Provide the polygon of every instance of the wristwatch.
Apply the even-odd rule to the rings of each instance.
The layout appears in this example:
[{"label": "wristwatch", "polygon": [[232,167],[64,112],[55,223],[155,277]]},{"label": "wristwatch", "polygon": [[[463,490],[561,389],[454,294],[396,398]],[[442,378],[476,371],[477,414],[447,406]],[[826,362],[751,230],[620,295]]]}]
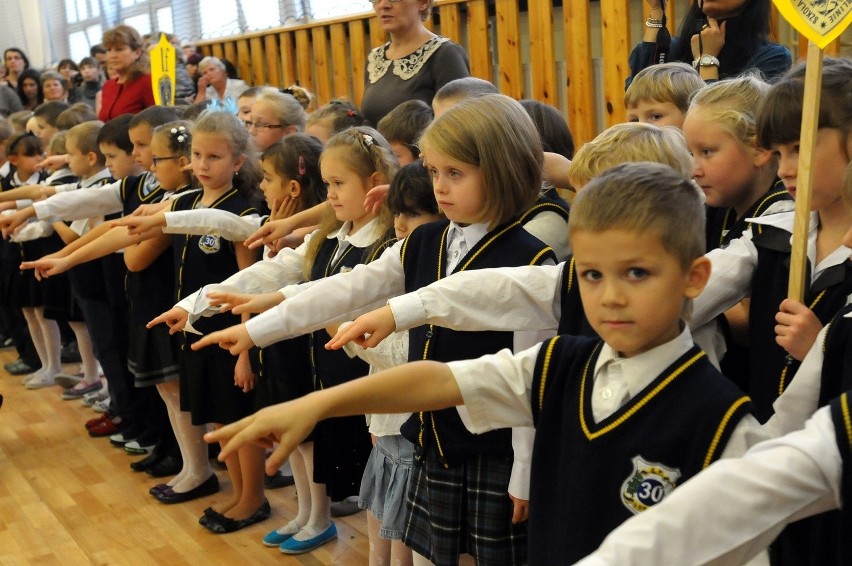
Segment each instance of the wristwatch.
[{"label": "wristwatch", "polygon": [[694,68],[698,69],[698,67],[716,66],[717,68],[720,64],[718,58],[714,56],[706,54],[702,54],[699,58],[694,60],[692,64]]}]

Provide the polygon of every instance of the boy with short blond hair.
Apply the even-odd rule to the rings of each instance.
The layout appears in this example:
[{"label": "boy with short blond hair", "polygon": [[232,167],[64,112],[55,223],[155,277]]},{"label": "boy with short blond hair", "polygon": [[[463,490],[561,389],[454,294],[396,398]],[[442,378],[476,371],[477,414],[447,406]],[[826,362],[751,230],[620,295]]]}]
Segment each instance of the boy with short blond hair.
[{"label": "boy with short blond hair", "polygon": [[401,166],[411,163],[419,159],[419,150],[417,144],[421,134],[433,119],[434,115],[431,106],[420,100],[409,100],[399,105],[381,119],[377,126],[378,130],[388,141]]},{"label": "boy with short blond hair", "polygon": [[271,469],[308,434],[317,420],[340,415],[387,411],[431,410],[465,404],[465,425],[476,434],[506,426],[537,426],[532,465],[529,534],[530,564],[572,563],[598,546],[608,532],[626,519],[664,499],[672,489],[720,457],[741,454],[760,434],[747,397],[721,376],[694,345],[683,318],[691,300],[701,292],[711,268],[704,256],[703,204],[695,186],[663,164],[636,163],[617,166],[594,179],[576,199],[569,222],[584,309],[599,338],[559,336],[516,355],[507,350],[477,359],[443,364],[430,361],[415,362],[265,410],[207,436],[208,441],[224,440],[223,458],[243,443],[258,438],[279,440],[279,445],[267,466]]},{"label": "boy with short blond hair", "polygon": [[636,75],[625,93],[624,103],[627,110],[627,117],[629,122],[641,122],[661,126],[669,125],[681,128],[688,109],[690,97],[705,85],[697,71],[689,65],[681,62],[675,62],[655,65],[645,68]]}]

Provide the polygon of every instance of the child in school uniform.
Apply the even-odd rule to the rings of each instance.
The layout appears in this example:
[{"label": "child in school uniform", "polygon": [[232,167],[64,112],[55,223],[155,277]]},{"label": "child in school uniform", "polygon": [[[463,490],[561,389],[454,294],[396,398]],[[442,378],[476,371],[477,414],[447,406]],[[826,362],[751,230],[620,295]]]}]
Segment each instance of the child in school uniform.
[{"label": "child in school uniform", "polygon": [[[284,303],[248,322],[245,327],[237,327],[205,337],[199,344],[233,343],[234,352],[247,347],[255,340],[264,344],[351,317],[354,312],[458,271],[478,269],[491,265],[534,264],[554,260],[552,250],[526,232],[519,219],[538,196],[541,180],[542,153],[539,138],[528,115],[518,103],[501,95],[489,95],[464,101],[431,124],[419,142],[423,160],[433,179],[436,200],[448,220],[422,226],[373,263],[295,292],[289,287],[267,298]],[[503,429],[484,435],[473,435],[465,430],[457,410],[413,414],[400,432],[419,446],[407,497],[408,518],[403,541],[415,552],[415,561],[430,560],[437,564],[457,564],[460,554],[469,553],[482,563],[517,564],[526,562],[526,472],[530,431]],[[410,333],[409,359],[449,360],[492,351],[502,346],[520,348],[534,342],[537,336],[512,333],[459,333],[425,325]],[[230,303],[243,298],[211,295],[211,299]],[[482,512],[466,514],[476,507]]]},{"label": "child in school uniform", "polygon": [[225,455],[252,437],[278,440],[280,445],[267,465],[274,466],[317,418],[375,410],[422,410],[465,404],[465,425],[480,433],[504,426],[537,426],[533,455],[530,493],[529,564],[569,563],[589,553],[617,524],[664,499],[669,492],[717,458],[743,452],[760,432],[745,396],[717,373],[693,344],[682,317],[707,280],[710,264],[703,256],[703,209],[699,194],[688,181],[664,165],[624,164],[602,174],[588,185],[574,203],[570,222],[584,310],[602,339],[561,336],[514,355],[508,349],[480,359],[439,364],[429,361],[410,364],[261,412],[207,438],[225,440]]},{"label": "child in school uniform", "polygon": [[[385,210],[375,213],[363,209],[364,194],[375,185],[387,183],[396,171],[397,163],[385,140],[372,128],[361,127],[346,129],[332,138],[321,157],[320,168],[327,183],[332,215],[301,247],[281,250],[272,261],[261,262],[225,280],[222,284],[248,290],[277,288],[281,282],[294,284],[306,278],[315,281],[377,258],[393,239],[388,233],[391,227],[390,215]],[[298,480],[300,459],[304,464],[309,485],[300,491],[300,512],[296,519],[265,537],[264,543],[277,546],[283,553],[296,554],[307,552],[336,538],[337,530],[330,517],[330,500],[340,500],[357,494],[370,448],[369,438],[363,420],[354,417],[329,422],[318,428],[312,440],[300,446],[294,465],[294,479]],[[364,373],[367,365],[359,360],[351,360],[341,352],[328,352],[321,347],[328,335],[322,330],[309,338],[312,372],[311,389],[321,388]],[[133,218],[123,221],[126,225],[145,230],[149,224],[160,225],[166,220]],[[170,311],[186,319],[190,306],[186,309],[175,308]],[[298,380],[300,376],[287,374],[278,378]],[[193,304],[192,297],[178,304]],[[167,313],[152,322],[172,317]],[[171,324],[172,332],[184,327]]]},{"label": "child in school uniform", "polygon": [[365,119],[361,113],[351,102],[344,100],[334,100],[316,110],[307,116],[304,129],[305,133],[316,137],[322,144],[326,144],[333,135],[347,128],[365,125]]},{"label": "child in school uniform", "polygon": [[251,134],[255,151],[261,152],[287,135],[303,131],[305,126],[306,116],[304,109],[292,95],[278,91],[262,92],[252,103],[250,121],[245,123]]},{"label": "child in school uniform", "polygon": [[689,106],[691,96],[706,85],[696,70],[686,63],[674,62],[653,65],[644,69],[637,74],[625,92],[624,103],[627,110],[627,121],[638,122],[659,126],[671,126],[682,128]]}]

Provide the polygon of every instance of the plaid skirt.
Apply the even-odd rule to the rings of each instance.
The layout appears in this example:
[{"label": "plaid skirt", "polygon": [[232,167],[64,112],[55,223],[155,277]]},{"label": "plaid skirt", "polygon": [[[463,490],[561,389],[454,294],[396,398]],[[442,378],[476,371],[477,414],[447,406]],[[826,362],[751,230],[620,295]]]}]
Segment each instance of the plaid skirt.
[{"label": "plaid skirt", "polygon": [[438,566],[456,566],[461,553],[470,553],[478,566],[512,566],[526,564],[527,554],[527,524],[512,525],[513,504],[507,492],[513,463],[512,457],[480,455],[469,459],[462,464],[447,469],[433,457],[415,458],[407,496],[408,515],[403,540],[406,545]]}]

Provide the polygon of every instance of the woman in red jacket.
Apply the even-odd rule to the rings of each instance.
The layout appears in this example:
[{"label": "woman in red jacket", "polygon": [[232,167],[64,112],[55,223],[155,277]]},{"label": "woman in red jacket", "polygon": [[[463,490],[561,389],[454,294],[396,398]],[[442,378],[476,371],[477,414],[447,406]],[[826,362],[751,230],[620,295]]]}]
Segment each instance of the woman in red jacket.
[{"label": "woman in red jacket", "polygon": [[134,28],[123,24],[105,32],[103,38],[103,45],[107,50],[107,65],[113,77],[103,85],[100,110],[98,116],[101,121],[106,122],[120,115],[128,113],[135,114],[146,108],[155,104],[153,94],[147,56],[140,35]]}]

